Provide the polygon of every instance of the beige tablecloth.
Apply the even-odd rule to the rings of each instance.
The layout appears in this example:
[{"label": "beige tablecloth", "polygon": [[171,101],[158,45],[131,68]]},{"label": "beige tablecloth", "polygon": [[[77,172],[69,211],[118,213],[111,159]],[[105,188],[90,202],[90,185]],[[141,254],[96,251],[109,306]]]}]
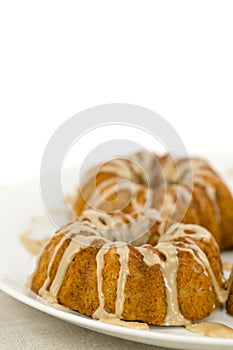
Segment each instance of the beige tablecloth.
[{"label": "beige tablecloth", "polygon": [[85,350],[90,349],[107,350],[125,350],[129,349],[140,350],[157,350],[162,348],[136,343],[101,334],[78,327],[52,317],[23,304],[17,301],[0,291],[0,350],[47,350]]}]

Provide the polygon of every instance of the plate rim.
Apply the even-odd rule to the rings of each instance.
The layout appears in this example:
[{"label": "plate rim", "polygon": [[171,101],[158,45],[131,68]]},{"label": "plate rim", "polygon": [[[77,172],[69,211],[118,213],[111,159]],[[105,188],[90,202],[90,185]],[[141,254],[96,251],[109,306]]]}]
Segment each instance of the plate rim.
[{"label": "plate rim", "polygon": [[[151,332],[147,330],[142,330],[127,328],[98,321],[78,313],[77,315],[66,312],[66,310],[59,310],[44,302],[39,302],[40,297],[35,293],[35,300],[21,293],[7,285],[1,276],[0,283],[0,290],[17,300],[44,313],[62,320],[84,328],[117,337],[121,339],[126,339],[150,345],[154,345],[163,346],[175,349],[174,342],[176,342],[180,349],[180,344],[183,344],[191,346],[196,349],[195,345],[207,346],[213,349],[219,346],[233,347],[233,339],[206,337],[198,334],[192,333],[185,335],[169,333],[160,333],[156,331]],[[152,340],[158,340],[160,344],[155,344]],[[124,338],[120,337],[123,333]],[[151,339],[151,342],[146,341]],[[183,348],[187,350],[187,347]]]}]

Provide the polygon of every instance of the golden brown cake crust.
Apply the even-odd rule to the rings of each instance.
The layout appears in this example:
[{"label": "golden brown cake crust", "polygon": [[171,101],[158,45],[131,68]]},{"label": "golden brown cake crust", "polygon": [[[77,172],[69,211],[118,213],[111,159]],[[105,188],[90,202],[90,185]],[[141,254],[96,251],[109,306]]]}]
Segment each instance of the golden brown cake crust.
[{"label": "golden brown cake crust", "polygon": [[[217,245],[211,237],[208,241],[192,238],[192,230],[187,229],[186,236],[174,240],[171,246],[177,248],[178,269],[176,278],[178,303],[180,311],[185,319],[193,321],[207,317],[219,304],[213,284],[210,276],[198,259],[198,247],[204,252],[216,277],[219,287],[223,287],[221,268],[221,262]],[[137,247],[129,246],[128,263],[128,273],[124,290],[124,300],[122,318],[128,321],[140,321],[155,325],[165,324],[167,312],[167,293],[164,276],[160,264],[148,265]],[[82,247],[69,264],[57,296],[57,300],[62,305],[92,317],[100,305],[97,275],[97,256],[102,248],[95,246]],[[31,285],[32,290],[39,293],[49,275],[50,280],[46,289],[48,293],[53,282],[63,255],[67,249],[71,240],[62,234],[57,234],[48,243],[38,263]],[[104,296],[104,310],[110,314],[114,314],[116,310],[117,285],[121,268],[120,257],[117,251],[117,247],[110,247],[104,255],[104,264],[101,272],[102,286],[102,292]],[[167,259],[159,250],[159,246],[146,245],[146,250],[157,256],[163,264]],[[51,259],[57,248],[57,253],[51,264]],[[63,244],[58,248],[63,239]],[[49,262],[51,265],[49,270]]]}]

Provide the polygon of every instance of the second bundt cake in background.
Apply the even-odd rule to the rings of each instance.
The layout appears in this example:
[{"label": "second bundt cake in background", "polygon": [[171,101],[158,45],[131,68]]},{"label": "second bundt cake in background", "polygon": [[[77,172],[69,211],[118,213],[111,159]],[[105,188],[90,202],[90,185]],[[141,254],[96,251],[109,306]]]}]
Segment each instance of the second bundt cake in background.
[{"label": "second bundt cake in background", "polygon": [[105,211],[109,213],[119,210],[129,214],[139,215],[148,208],[155,208],[160,212],[162,217],[166,217],[173,222],[181,222],[201,225],[209,230],[215,238],[221,249],[228,249],[233,247],[233,198],[226,185],[221,178],[210,166],[205,160],[197,158],[183,159],[174,161],[169,154],[162,157],[145,152],[140,152],[131,156],[112,160],[91,170],[85,177],[85,181],[78,190],[74,206],[74,211],[79,217],[85,209],[91,208]]}]

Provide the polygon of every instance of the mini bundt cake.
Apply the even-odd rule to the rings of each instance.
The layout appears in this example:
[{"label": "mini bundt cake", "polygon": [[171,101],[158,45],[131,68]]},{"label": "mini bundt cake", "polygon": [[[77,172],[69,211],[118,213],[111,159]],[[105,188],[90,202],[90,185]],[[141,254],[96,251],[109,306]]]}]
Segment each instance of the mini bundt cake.
[{"label": "mini bundt cake", "polygon": [[[223,277],[219,248],[214,238],[205,228],[190,224],[177,224],[170,226],[167,231],[167,222],[162,220],[158,223],[156,210],[150,209],[137,218],[129,214],[121,213],[114,214],[100,213],[90,210],[83,212],[83,220],[74,220],[61,227],[46,245],[38,261],[36,269],[30,279],[30,289],[51,302],[57,303],[99,320],[110,322],[118,320],[143,322],[153,325],[161,325],[172,326],[185,325],[191,322],[205,318],[216,308],[227,300],[228,294],[228,286]],[[132,227],[137,227],[137,234],[132,237],[135,231]],[[154,214],[156,225],[151,223]]]},{"label": "mini bundt cake", "polygon": [[112,160],[91,170],[85,178],[85,182],[79,187],[74,206],[74,211],[79,218],[85,209],[91,208],[105,211],[109,213],[119,210],[131,214],[139,215],[148,208],[157,208],[162,216],[174,222],[180,222],[201,225],[212,233],[221,249],[228,249],[233,247],[233,199],[231,193],[218,174],[202,159],[197,158],[174,160],[169,154],[161,157],[145,152],[139,152],[129,157]]}]

